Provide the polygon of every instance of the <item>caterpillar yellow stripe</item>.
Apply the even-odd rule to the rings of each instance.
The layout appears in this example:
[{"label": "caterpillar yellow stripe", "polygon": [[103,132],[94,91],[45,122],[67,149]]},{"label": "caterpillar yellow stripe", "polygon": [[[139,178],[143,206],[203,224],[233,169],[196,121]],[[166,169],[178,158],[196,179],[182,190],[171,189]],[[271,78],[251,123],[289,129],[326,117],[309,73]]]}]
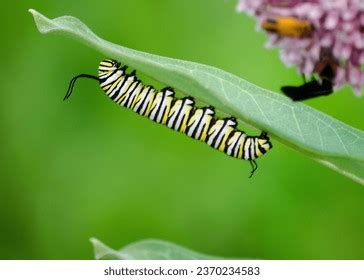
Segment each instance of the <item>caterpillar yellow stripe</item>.
[{"label": "caterpillar yellow stripe", "polygon": [[215,149],[219,150],[232,157],[250,161],[252,168],[251,177],[257,168],[256,159],[264,154],[273,147],[266,132],[262,132],[259,136],[249,136],[244,132],[237,128],[238,123],[235,117],[220,118],[215,115],[215,109],[211,106],[199,108],[195,106],[195,102],[192,97],[176,98],[174,90],[170,86],[158,91],[151,86],[144,85],[137,77],[134,70],[130,74],[126,73],[127,66],[121,67],[119,62],[111,59],[105,59],[99,63],[98,77],[86,74],[81,74],[73,78],[70,83],[65,99],[70,98],[75,81],[79,78],[90,78],[98,80],[101,88],[109,98],[119,105],[130,109],[137,113],[150,119],[155,122],[163,124],[170,128],[183,133],[190,137],[204,142]]}]

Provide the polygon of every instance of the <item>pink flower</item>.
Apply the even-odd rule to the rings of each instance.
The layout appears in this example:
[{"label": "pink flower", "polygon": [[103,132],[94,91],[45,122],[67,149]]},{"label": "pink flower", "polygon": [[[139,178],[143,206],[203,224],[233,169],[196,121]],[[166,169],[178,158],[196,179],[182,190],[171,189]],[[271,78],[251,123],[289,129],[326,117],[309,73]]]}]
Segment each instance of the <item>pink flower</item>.
[{"label": "pink flower", "polygon": [[364,63],[364,0],[291,0],[240,0],[236,9],[240,12],[244,11],[253,16],[257,17],[259,28],[265,20],[279,16],[295,17],[301,20],[308,20],[314,28],[310,36],[294,37],[283,37],[276,34],[269,33],[269,39],[266,45],[268,48],[277,47],[281,49],[281,58],[287,66],[296,66],[300,72],[310,77],[314,74],[315,68],[319,60],[321,51],[329,49],[339,64],[337,68],[334,83],[335,90],[346,84],[350,84],[357,95],[361,95],[361,91],[364,85],[364,69],[362,66]]}]

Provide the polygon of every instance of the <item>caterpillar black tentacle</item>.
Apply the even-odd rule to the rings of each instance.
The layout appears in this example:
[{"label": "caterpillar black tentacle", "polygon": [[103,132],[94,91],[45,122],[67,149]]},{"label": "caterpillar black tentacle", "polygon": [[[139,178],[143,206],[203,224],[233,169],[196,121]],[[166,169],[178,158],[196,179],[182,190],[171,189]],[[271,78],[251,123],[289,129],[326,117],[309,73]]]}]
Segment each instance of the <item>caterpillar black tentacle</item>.
[{"label": "caterpillar black tentacle", "polygon": [[99,81],[99,78],[96,76],[91,75],[87,74],[80,74],[71,79],[70,84],[69,82],[69,87],[65,96],[63,100],[67,100],[71,95],[73,90],[74,85],[78,78],[89,78],[94,79],[98,81]]},{"label": "caterpillar black tentacle", "polygon": [[190,137],[204,142],[215,149],[223,152],[228,155],[238,159],[249,160],[252,167],[250,178],[258,168],[255,160],[273,147],[266,132],[263,131],[260,136],[249,136],[244,132],[236,128],[238,124],[235,117],[219,118],[215,116],[215,111],[214,107],[210,106],[200,108],[195,106],[195,102],[192,97],[176,98],[174,89],[170,87],[166,87],[159,91],[149,85],[145,85],[136,77],[135,70],[129,74],[126,73],[127,66],[120,67],[120,63],[114,60],[106,59],[100,62],[99,68],[98,77],[86,74],[82,74],[75,77],[71,80],[67,93],[64,100],[69,98],[75,83],[78,78],[89,78],[98,80],[101,88],[105,92],[108,97],[121,106],[126,107],[141,115],[146,117],[158,123],[164,124],[170,128],[183,133]]},{"label": "caterpillar black tentacle", "polygon": [[254,160],[249,160],[250,164],[251,164],[252,170],[250,175],[249,178],[251,178],[256,170],[257,170],[257,166],[258,168],[256,161]]}]

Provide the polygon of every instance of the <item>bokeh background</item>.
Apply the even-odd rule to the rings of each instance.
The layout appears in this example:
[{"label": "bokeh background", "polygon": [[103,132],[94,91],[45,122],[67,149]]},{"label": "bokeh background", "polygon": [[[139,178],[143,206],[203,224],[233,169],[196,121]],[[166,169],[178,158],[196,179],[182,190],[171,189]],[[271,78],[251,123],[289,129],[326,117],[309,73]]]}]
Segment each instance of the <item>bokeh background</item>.
[{"label": "bokeh background", "polygon": [[[93,259],[89,237],[95,237],[116,249],[134,241],[147,238],[168,240],[203,253],[229,257],[275,259],[364,259],[364,188],[348,179],[274,140],[274,149],[259,161],[259,168],[253,179],[248,179],[250,164],[230,158],[204,145],[116,106],[106,98],[95,82],[87,80],[78,82],[73,97],[66,103],[62,101],[70,78],[79,73],[94,73],[103,55],[79,43],[57,35],[40,35],[27,8],[34,8],[51,18],[67,14],[78,17],[103,38],[122,45],[151,53],[213,65],[235,74],[258,85],[278,92],[281,85],[302,83],[295,69],[287,69],[280,60],[278,51],[264,49],[265,33],[255,31],[255,20],[235,11],[236,1],[186,0],[44,1],[10,1],[1,8],[1,66],[0,208],[0,259]],[[363,111],[364,99],[356,97],[346,88],[329,97],[310,100],[305,103],[355,127],[364,129]]]}]

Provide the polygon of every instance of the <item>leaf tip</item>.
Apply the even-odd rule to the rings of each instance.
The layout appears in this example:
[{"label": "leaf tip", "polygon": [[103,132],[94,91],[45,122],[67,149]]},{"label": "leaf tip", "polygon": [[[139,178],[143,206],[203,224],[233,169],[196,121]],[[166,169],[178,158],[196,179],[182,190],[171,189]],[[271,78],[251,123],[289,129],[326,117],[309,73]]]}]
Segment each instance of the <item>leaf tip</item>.
[{"label": "leaf tip", "polygon": [[31,8],[27,10],[32,14],[32,15],[36,25],[37,29],[42,33],[46,33],[52,31],[54,28],[51,23],[51,20],[40,13],[34,9]]},{"label": "leaf tip", "polygon": [[107,246],[103,243],[97,239],[93,237],[89,239],[93,247],[95,259],[100,259],[104,257],[104,256],[109,254],[109,253],[114,251],[114,250]]},{"label": "leaf tip", "polygon": [[95,253],[97,249],[100,248],[106,247],[102,242],[97,239],[93,237],[92,236],[89,240],[91,243],[95,251]]},{"label": "leaf tip", "polygon": [[42,16],[39,12],[34,9],[31,8],[27,10],[29,11],[27,12],[31,13],[37,25],[37,19]]},{"label": "leaf tip", "polygon": [[27,10],[33,15],[37,13],[37,11],[31,8]]}]

